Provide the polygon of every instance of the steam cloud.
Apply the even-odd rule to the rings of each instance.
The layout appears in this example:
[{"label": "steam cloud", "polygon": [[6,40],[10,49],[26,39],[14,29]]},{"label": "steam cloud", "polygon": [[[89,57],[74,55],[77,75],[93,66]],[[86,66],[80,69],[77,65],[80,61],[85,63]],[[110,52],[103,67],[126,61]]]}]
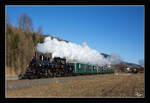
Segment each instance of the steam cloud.
[{"label": "steam cloud", "polygon": [[56,39],[54,38],[52,41],[51,37],[47,37],[44,39],[44,43],[38,43],[37,46],[37,50],[38,52],[47,53],[52,53],[53,58],[54,57],[57,57],[66,58],[68,62],[69,61],[75,61],[81,63],[87,64],[96,65],[102,66],[108,64],[108,65],[120,63],[121,59],[120,61],[120,56],[116,54],[112,54],[112,55],[106,58],[102,55],[101,54],[101,53],[95,50],[90,48],[85,42],[80,45],[73,43],[69,42],[67,43],[64,41],[59,41]]},{"label": "steam cloud", "polygon": [[142,59],[140,60],[139,61],[139,66],[140,64],[143,68],[144,66],[144,60]]}]

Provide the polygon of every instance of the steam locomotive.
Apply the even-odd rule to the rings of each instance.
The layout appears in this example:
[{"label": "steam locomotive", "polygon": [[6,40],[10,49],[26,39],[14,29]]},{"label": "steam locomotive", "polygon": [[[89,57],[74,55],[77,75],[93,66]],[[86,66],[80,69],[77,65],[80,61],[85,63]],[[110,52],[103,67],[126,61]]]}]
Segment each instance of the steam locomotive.
[{"label": "steam locomotive", "polygon": [[45,56],[42,54],[38,56],[36,51],[34,58],[33,56],[32,59],[27,68],[25,72],[25,73],[19,75],[19,79],[25,79],[42,78],[47,78],[51,77],[66,76],[77,75],[94,74],[99,74],[114,73],[114,69],[113,69],[109,67],[103,67],[97,66],[86,64],[76,63],[78,62],[67,63],[65,58],[55,57],[53,58]]}]

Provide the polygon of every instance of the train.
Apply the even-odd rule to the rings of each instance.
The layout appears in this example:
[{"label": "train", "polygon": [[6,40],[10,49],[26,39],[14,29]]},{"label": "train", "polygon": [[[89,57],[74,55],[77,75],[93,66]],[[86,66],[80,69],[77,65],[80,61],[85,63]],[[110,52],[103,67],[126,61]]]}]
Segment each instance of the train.
[{"label": "train", "polygon": [[51,58],[53,57],[42,55],[44,54],[36,55],[39,53],[35,52],[35,56],[32,57],[32,59],[27,67],[26,71],[25,72],[20,74],[18,77],[21,81],[21,79],[25,79],[42,78],[49,78],[58,77],[69,76],[82,75],[99,74],[109,74],[114,73],[114,69],[108,66],[104,66],[92,65],[86,64],[75,62],[66,62],[66,59],[64,58],[57,57]]}]

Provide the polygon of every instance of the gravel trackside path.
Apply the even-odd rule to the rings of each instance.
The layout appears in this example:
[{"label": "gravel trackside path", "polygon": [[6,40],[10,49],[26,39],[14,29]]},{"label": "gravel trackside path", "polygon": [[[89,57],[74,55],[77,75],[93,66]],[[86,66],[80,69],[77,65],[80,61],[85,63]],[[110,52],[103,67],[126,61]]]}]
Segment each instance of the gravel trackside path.
[{"label": "gravel trackside path", "polygon": [[6,76],[6,80],[18,80],[19,79],[18,76]]},{"label": "gravel trackside path", "polygon": [[[14,90],[23,88],[30,87],[38,85],[43,85],[56,82],[58,81],[59,82],[67,82],[71,80],[75,80],[90,79],[95,78],[97,76],[103,76],[101,75],[88,75],[84,76],[78,76],[64,77],[49,78],[43,79],[36,79],[28,80],[30,79],[22,80],[6,81],[5,89],[8,90]],[[112,73],[111,75],[113,75]]]}]

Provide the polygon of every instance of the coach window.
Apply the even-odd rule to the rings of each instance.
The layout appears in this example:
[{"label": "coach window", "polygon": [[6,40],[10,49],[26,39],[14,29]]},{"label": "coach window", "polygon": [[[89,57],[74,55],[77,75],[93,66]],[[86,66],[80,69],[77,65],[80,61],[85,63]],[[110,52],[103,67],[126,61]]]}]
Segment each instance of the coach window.
[{"label": "coach window", "polygon": [[81,64],[79,64],[79,68],[81,68]]},{"label": "coach window", "polygon": [[85,64],[84,63],[84,68],[87,68]]},{"label": "coach window", "polygon": [[79,64],[78,63],[76,64],[77,68],[79,68]]}]

